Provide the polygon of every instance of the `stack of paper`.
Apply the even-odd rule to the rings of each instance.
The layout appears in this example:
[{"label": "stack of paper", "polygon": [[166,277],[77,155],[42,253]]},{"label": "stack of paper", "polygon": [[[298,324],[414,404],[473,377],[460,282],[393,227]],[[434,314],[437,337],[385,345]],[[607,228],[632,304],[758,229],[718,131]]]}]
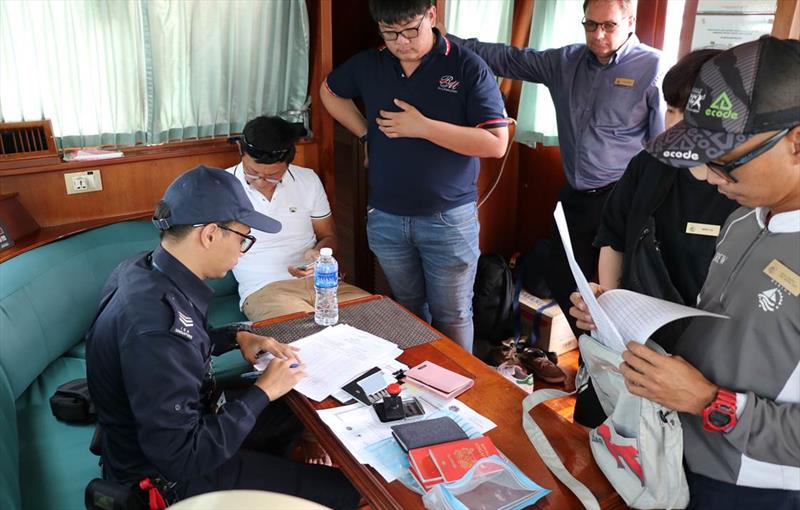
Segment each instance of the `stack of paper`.
[{"label": "stack of paper", "polygon": [[383,365],[396,358],[403,352],[396,344],[348,325],[341,324],[336,326],[327,328],[317,333],[295,341],[291,345],[299,349],[298,355],[305,365],[307,377],[300,382],[293,388],[312,400],[321,401],[340,389],[345,384],[371,368]]}]

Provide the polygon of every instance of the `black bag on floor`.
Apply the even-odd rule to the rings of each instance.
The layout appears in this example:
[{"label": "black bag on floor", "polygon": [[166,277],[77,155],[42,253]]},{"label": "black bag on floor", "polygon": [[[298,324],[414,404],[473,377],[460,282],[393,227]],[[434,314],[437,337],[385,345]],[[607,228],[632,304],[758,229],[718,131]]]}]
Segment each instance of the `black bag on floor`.
[{"label": "black bag on floor", "polygon": [[498,343],[509,336],[512,328],[512,306],[514,294],[514,288],[511,271],[502,256],[495,254],[484,254],[479,258],[474,286],[473,307],[473,318],[475,337],[493,343]]}]

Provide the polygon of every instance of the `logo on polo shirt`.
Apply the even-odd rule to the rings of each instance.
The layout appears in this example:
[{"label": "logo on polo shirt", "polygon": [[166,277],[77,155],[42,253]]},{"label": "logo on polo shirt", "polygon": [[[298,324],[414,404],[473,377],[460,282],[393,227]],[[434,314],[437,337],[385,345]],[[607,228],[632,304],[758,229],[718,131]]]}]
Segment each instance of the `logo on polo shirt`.
[{"label": "logo on polo shirt", "polygon": [[439,79],[439,83],[438,90],[453,93],[457,93],[460,82],[454,79],[453,75],[444,75]]},{"label": "logo on polo shirt", "polygon": [[763,291],[758,294],[758,306],[764,311],[772,312],[777,310],[782,304],[784,299],[783,294],[778,287]]},{"label": "logo on polo shirt", "polygon": [[693,88],[690,96],[688,100],[686,110],[695,113],[700,113],[701,109],[701,102],[705,99],[706,95],[701,89],[697,88]]},{"label": "logo on polo shirt", "polygon": [[733,111],[733,106],[726,92],[722,92],[704,112],[704,115],[710,117],[715,117],[734,120],[738,119],[738,113]]}]

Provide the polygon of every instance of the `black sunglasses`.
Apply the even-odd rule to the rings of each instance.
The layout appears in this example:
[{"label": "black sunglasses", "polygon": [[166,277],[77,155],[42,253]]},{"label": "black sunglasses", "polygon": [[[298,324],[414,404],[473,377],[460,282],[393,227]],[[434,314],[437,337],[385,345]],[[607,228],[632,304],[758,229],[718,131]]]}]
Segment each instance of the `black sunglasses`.
[{"label": "black sunglasses", "polygon": [[792,128],[787,128],[777,133],[752,150],[740,157],[730,162],[722,164],[711,161],[705,164],[714,174],[727,181],[734,183],[739,182],[730,173],[774,147]]},{"label": "black sunglasses", "polygon": [[[245,234],[234,229],[230,228],[218,223],[215,223],[216,226],[223,230],[231,232],[236,234],[242,237],[240,249],[241,253],[246,253],[253,246],[257,239],[257,238],[251,235]],[[196,224],[192,227],[203,227],[208,224]]]},{"label": "black sunglasses", "polygon": [[292,148],[273,150],[259,148],[248,142],[244,135],[229,137],[227,142],[232,143],[241,142],[240,151],[242,154],[245,152],[252,157],[258,164],[272,164],[286,160],[288,155],[292,150]]}]

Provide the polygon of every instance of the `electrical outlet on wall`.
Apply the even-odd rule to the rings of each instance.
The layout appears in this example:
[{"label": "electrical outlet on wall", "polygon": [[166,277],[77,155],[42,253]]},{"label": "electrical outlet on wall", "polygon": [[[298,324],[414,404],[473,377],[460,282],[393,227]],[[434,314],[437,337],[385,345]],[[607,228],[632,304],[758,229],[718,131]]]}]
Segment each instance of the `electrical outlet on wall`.
[{"label": "electrical outlet on wall", "polygon": [[102,185],[101,174],[99,169],[95,169],[81,172],[67,173],[64,174],[66,188],[67,195],[73,194],[90,192],[103,190]]}]

